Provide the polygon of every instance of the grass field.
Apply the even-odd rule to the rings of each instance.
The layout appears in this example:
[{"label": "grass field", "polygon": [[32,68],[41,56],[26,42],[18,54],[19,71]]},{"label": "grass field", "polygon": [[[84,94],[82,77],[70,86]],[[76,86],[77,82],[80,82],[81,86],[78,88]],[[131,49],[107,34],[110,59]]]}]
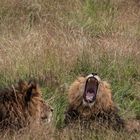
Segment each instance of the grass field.
[{"label": "grass field", "polygon": [[18,139],[35,140],[39,139],[46,140],[56,139],[73,140],[90,140],[94,139],[101,140],[140,140],[140,134],[135,133],[131,134],[127,134],[126,132],[115,132],[111,130],[87,131],[81,130],[80,129],[76,130],[62,130],[59,128],[63,126],[64,112],[67,105],[67,100],[66,96],[69,85],[76,77],[82,74],[88,74],[92,72],[97,72],[101,78],[110,82],[112,86],[113,93],[113,97],[120,110],[120,114],[124,119],[133,118],[136,116],[140,116],[140,4],[139,0],[19,0],[1,0],[0,3],[0,88],[16,82],[21,78],[27,80],[33,77],[39,80],[44,97],[54,108],[53,122],[50,127],[42,126],[44,128],[36,128],[34,131],[30,130],[26,133],[21,135],[20,133],[9,138],[6,135],[0,139]]}]

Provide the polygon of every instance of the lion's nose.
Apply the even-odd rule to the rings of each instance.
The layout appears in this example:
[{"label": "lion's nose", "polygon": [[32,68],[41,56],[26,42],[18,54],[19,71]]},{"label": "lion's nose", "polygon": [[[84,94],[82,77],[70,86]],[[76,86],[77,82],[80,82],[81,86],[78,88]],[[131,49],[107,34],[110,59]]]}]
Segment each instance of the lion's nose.
[{"label": "lion's nose", "polygon": [[53,110],[55,109],[51,108],[51,112],[53,112]]}]

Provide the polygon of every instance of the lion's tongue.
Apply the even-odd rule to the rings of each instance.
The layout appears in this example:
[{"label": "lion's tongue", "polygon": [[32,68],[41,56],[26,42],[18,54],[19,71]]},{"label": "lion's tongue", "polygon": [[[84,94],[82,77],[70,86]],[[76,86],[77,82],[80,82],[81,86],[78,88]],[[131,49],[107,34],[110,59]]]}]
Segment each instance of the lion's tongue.
[{"label": "lion's tongue", "polygon": [[86,98],[88,101],[92,101],[95,96],[96,95],[92,92],[87,92],[86,94]]}]

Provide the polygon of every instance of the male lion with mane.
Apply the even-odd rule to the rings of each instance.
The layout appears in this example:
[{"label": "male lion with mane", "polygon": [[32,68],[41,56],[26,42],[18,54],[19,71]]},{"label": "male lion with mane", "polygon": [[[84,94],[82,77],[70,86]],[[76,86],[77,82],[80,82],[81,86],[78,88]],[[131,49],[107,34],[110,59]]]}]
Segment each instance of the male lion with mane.
[{"label": "male lion with mane", "polygon": [[111,91],[109,83],[105,82],[107,81],[102,81],[98,75],[93,73],[85,77],[78,77],[71,85],[69,89],[68,95],[68,99],[69,105],[65,115],[65,123],[68,124],[70,123],[73,124],[78,120],[79,122],[79,120],[83,122],[87,125],[87,124],[91,126],[92,123],[93,127],[94,129],[95,125],[97,126],[110,127],[116,130],[118,130],[123,127],[124,127],[124,121],[120,117],[118,114],[118,110],[115,104],[112,99],[112,91]]},{"label": "male lion with mane", "polygon": [[7,88],[1,89],[0,92],[0,131],[10,130],[18,130],[21,128],[32,125],[33,124],[39,124],[43,121],[45,120],[50,121],[52,113],[52,108],[43,100],[41,92],[38,85],[35,80],[33,80],[28,83],[24,81],[20,80],[18,84],[18,85]]}]

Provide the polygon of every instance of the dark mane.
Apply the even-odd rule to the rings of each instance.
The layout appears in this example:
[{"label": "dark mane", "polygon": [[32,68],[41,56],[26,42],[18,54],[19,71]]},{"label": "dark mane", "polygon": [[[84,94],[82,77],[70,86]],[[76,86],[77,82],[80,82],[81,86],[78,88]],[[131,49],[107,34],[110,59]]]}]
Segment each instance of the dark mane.
[{"label": "dark mane", "polygon": [[39,121],[43,118],[46,119],[49,111],[50,112],[51,111],[49,105],[43,100],[41,92],[37,82],[31,81],[29,83],[24,81],[19,81],[19,83],[15,86],[13,86],[13,85],[7,88],[7,87],[0,90],[0,131],[9,130],[16,130],[16,131],[26,126],[30,125],[31,122],[35,122],[34,123]]}]

